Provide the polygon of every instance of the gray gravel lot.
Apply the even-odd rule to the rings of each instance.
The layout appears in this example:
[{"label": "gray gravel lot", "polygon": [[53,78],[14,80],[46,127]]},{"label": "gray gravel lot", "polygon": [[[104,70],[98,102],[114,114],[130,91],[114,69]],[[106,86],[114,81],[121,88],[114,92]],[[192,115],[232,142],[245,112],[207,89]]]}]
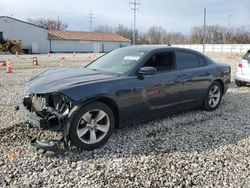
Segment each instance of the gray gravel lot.
[{"label": "gray gravel lot", "polygon": [[[65,66],[82,66],[98,56],[78,54],[74,57],[70,54],[53,54],[50,59],[45,55],[38,55],[41,65],[34,68],[31,64],[31,56],[22,56],[18,59],[13,56],[0,56],[0,60],[10,58],[13,64],[14,73],[10,74],[5,73],[5,68],[0,70],[0,170],[0,187],[121,187],[250,187],[250,87],[238,88],[232,83],[227,94],[223,98],[220,108],[212,112],[206,112],[199,109],[178,114],[115,131],[106,145],[93,151],[82,151],[70,150],[57,157],[48,157],[35,153],[28,143],[27,134],[37,134],[38,130],[26,128],[21,114],[15,111],[14,107],[24,94],[24,83],[30,79],[33,74],[47,67],[59,66],[59,57],[65,56]],[[211,54],[213,59],[230,64],[234,70],[239,58],[233,60],[225,59],[226,55]],[[46,131],[46,137],[54,133]]]}]

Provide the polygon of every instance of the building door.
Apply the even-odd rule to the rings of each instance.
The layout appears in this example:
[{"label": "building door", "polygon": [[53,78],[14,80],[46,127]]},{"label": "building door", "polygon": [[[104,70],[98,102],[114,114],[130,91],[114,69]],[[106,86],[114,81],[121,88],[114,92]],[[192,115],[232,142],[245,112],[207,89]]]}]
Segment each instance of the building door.
[{"label": "building door", "polygon": [[0,32],[0,43],[3,43],[3,32]]},{"label": "building door", "polygon": [[102,43],[101,47],[102,51],[100,52],[104,53],[105,52],[104,49],[104,43]]},{"label": "building door", "polygon": [[32,48],[32,53],[38,53],[38,43],[34,42],[31,44]]},{"label": "building door", "polygon": [[100,51],[100,43],[96,43],[98,42],[94,43],[94,51],[92,52],[96,53],[99,53]]}]

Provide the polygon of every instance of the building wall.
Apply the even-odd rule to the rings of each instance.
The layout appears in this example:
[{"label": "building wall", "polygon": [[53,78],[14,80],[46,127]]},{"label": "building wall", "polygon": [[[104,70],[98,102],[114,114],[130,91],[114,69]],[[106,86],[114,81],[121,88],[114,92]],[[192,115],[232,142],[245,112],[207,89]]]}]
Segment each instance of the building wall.
[{"label": "building wall", "polygon": [[[51,40],[50,43],[51,47],[51,51],[54,52],[96,52],[96,53],[101,52],[108,52],[114,49],[119,48],[122,42],[110,42],[92,41],[87,41],[69,40]],[[129,43],[125,43],[128,45],[129,45]]]},{"label": "building wall", "polygon": [[3,32],[3,36],[6,41],[6,39],[17,40],[22,40],[23,44],[23,48],[32,48],[33,53],[46,53],[49,51],[48,30],[41,28],[25,23],[12,19],[4,17],[0,18],[0,32]]}]

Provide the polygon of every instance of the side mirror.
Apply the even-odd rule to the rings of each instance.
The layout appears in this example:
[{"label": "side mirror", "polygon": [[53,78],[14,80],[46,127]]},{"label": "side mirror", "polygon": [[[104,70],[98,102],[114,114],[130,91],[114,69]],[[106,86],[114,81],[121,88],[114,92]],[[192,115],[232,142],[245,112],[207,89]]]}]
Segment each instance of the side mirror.
[{"label": "side mirror", "polygon": [[157,73],[157,69],[153,67],[141,67],[138,72],[139,74],[143,76],[144,75],[153,75]]}]

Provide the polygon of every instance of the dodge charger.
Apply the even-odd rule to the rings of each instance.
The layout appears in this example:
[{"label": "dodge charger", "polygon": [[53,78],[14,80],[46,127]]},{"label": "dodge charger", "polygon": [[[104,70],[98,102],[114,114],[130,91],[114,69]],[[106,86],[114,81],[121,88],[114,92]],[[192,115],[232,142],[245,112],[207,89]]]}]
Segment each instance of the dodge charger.
[{"label": "dodge charger", "polygon": [[[48,130],[61,132],[64,143],[70,143],[80,149],[91,150],[103,145],[111,136],[115,128],[120,128],[136,122],[146,121],[165,116],[174,113],[199,108],[209,111],[217,109],[223,96],[227,91],[230,81],[230,66],[216,63],[212,60],[203,54],[193,50],[166,46],[134,46],[117,49],[112,51],[95,60],[86,66],[77,68],[68,68],[64,67],[47,69],[35,75],[26,85],[27,93],[18,107],[23,112],[29,123],[43,131]],[[52,142],[47,142],[37,139],[33,140],[38,148],[48,149],[54,146]]]}]

